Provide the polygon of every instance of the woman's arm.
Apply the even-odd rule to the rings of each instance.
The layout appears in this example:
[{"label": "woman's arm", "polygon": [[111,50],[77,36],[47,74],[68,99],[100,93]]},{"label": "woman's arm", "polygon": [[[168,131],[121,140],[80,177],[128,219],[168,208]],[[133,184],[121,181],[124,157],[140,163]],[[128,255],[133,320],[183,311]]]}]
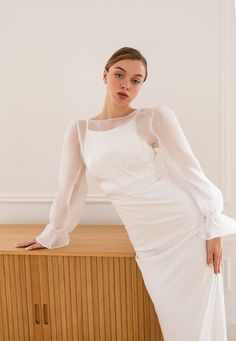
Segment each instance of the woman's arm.
[{"label": "woman's arm", "polygon": [[59,173],[59,188],[50,210],[49,218],[49,222],[44,229],[35,239],[42,245],[50,249],[64,246],[69,244],[69,233],[76,227],[80,220],[83,212],[88,187],[85,175],[86,169],[82,156],[78,136],[77,125],[76,120],[70,121],[66,130],[63,142]]},{"label": "woman's arm", "polygon": [[[222,191],[216,185],[211,182],[204,172],[199,162],[195,156],[174,111],[166,106],[153,108],[152,117],[152,128],[156,135],[160,149],[160,153],[163,159],[167,171],[173,179],[179,182],[183,188],[187,189],[198,205],[203,215],[204,222],[203,227],[199,232],[200,237],[208,240],[217,237],[221,237],[230,234],[236,234],[236,221],[222,213],[224,208]],[[178,171],[178,176],[176,171]]]}]

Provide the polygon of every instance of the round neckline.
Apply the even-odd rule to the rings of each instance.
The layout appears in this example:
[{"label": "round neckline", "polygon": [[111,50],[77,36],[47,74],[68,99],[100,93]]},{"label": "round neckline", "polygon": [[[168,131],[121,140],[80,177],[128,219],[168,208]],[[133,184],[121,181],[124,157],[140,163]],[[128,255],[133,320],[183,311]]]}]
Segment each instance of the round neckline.
[{"label": "round neckline", "polygon": [[104,119],[96,119],[88,118],[88,121],[95,122],[102,122],[106,121],[117,120],[125,118],[132,116],[132,114],[136,113],[139,109],[135,109],[135,110],[128,114],[124,116],[120,117],[116,117]]}]

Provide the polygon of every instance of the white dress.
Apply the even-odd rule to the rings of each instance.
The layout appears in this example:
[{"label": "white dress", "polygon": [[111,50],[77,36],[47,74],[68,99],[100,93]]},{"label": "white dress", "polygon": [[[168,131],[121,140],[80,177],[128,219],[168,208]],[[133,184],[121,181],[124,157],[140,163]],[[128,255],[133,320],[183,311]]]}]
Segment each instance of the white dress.
[{"label": "white dress", "polygon": [[69,122],[64,138],[59,175],[59,188],[50,210],[49,222],[41,233],[35,238],[38,242],[50,249],[68,245],[70,241],[69,234],[78,224],[82,216],[88,188],[86,178],[86,170],[91,174],[114,206],[123,222],[136,253],[136,259],[148,292],[156,310],[165,341],[227,341],[224,294],[222,272],[217,276],[207,262],[206,241],[215,237],[236,234],[236,221],[223,213],[223,197],[220,189],[207,178],[193,152],[173,110],[165,106],[137,109],[123,117],[102,120],[88,119],[82,120],[74,119]]}]

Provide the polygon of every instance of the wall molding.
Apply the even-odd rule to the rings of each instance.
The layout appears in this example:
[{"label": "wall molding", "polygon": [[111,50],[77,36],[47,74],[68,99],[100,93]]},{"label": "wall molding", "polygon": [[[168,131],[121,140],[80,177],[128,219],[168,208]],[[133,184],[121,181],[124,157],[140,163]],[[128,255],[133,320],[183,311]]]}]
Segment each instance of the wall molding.
[{"label": "wall molding", "polygon": [[[0,203],[15,203],[19,204],[24,203],[38,204],[41,203],[52,204],[53,201],[55,197],[55,195],[49,194],[24,194],[12,193],[10,194],[1,194],[0,197]],[[110,203],[110,200],[104,195],[99,193],[91,194],[87,195],[86,202],[87,203]]]},{"label": "wall molding", "polygon": [[224,195],[224,200],[226,204],[231,204],[231,198],[230,186],[231,178],[231,116],[232,112],[231,103],[231,89],[230,74],[232,57],[231,54],[231,22],[232,0],[220,0],[219,21],[219,50],[220,66],[219,74],[220,78],[219,85],[219,113],[220,111],[219,120],[220,152],[219,160],[220,158],[220,186]]}]

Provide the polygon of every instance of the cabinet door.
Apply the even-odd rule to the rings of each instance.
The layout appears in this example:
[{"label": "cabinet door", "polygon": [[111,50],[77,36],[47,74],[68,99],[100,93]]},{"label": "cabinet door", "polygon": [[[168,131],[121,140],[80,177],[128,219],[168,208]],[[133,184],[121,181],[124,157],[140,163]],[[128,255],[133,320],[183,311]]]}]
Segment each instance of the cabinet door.
[{"label": "cabinet door", "polygon": [[[9,341],[29,341],[33,340],[35,341],[42,340],[42,325],[36,323],[37,314],[35,315],[34,307],[32,304],[32,292],[36,292],[37,283],[37,279],[31,276],[31,268],[29,262],[30,257],[21,255],[14,255],[0,254],[0,298],[1,302],[0,309],[0,340]],[[41,302],[37,301],[40,307]]]},{"label": "cabinet door", "polygon": [[70,281],[69,270],[65,261],[64,260],[68,257],[56,256],[39,256],[39,265],[40,287],[41,300],[42,304],[43,322],[42,321],[43,329],[43,340],[50,340],[65,341],[80,340],[77,336],[73,338],[73,334],[72,325],[78,323],[76,314],[74,316],[72,310],[74,297],[71,297],[70,286]]},{"label": "cabinet door", "polygon": [[51,256],[41,257],[41,265],[44,281],[44,286],[42,286],[42,292],[43,302],[47,300],[50,308],[49,313],[49,319],[51,326],[51,340],[64,341],[94,340],[88,338],[88,330],[84,330],[82,327],[83,321],[82,311],[80,310],[81,304],[81,292],[79,284],[80,282],[80,273],[77,264],[79,257],[71,257],[56,255],[58,256]]},{"label": "cabinet door", "polygon": [[43,276],[42,272],[41,259],[46,258],[43,256],[38,256],[30,255],[25,257],[26,269],[27,291],[29,306],[28,304],[29,316],[29,323],[33,330],[34,337],[33,341],[50,340],[50,329],[48,322],[45,327],[44,305],[45,301],[42,296],[42,292],[45,285]]},{"label": "cabinet door", "polygon": [[[76,287],[77,282],[75,277],[77,276],[76,261],[77,257],[69,257],[57,255],[42,255],[38,256],[30,256],[28,259],[28,265],[30,270],[31,278],[30,284],[31,288],[31,292],[32,310],[36,302],[40,302],[40,325],[42,333],[42,339],[45,341],[49,340],[64,341],[78,341],[93,340],[83,336],[85,335],[81,327],[82,323],[82,317],[81,313],[78,313],[78,304],[77,299],[81,301],[81,298],[76,296],[77,290],[80,294],[80,288]],[[88,335],[88,331],[86,328],[86,332]]]}]

